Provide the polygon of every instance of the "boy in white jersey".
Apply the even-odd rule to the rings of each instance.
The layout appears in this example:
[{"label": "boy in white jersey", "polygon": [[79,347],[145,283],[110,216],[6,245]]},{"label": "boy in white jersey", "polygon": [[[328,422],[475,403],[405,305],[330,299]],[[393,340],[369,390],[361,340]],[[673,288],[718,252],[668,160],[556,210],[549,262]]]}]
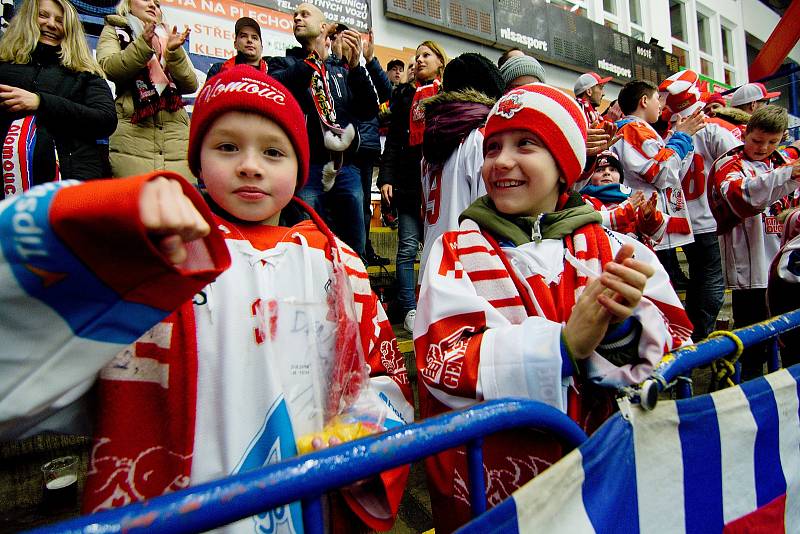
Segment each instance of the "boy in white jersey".
[{"label": "boy in white jersey", "polygon": [[[798,204],[797,190],[800,185],[799,142],[781,151],[777,149],[788,123],[786,110],[774,105],[769,105],[754,112],[747,124],[743,145],[732,149],[714,162],[709,179],[708,200],[716,221],[723,261],[727,286],[732,289],[732,308],[734,323],[737,328],[756,323],[769,317],[766,301],[766,293],[770,263],[779,251],[782,228],[778,218],[781,212]],[[745,350],[740,359],[742,363],[742,378],[747,379],[761,375],[766,357],[766,344],[760,344]]]},{"label": "boy in white jersey", "polygon": [[[687,342],[692,327],[654,254],[641,243],[601,227],[602,216],[570,190],[585,167],[587,128],[584,112],[569,95],[545,84],[529,84],[513,89],[498,100],[488,116],[484,134],[482,177],[488,190],[462,213],[458,231],[445,232],[433,245],[422,281],[414,331],[421,416],[428,417],[488,399],[515,396],[541,401],[563,410],[589,431],[609,416],[614,387],[639,383],[668,351]],[[484,444],[484,470],[491,501],[499,500],[529,480],[558,457],[558,449],[535,433],[515,431],[498,434]],[[466,463],[464,454],[452,449],[425,461],[436,530],[449,533],[470,517],[465,481]]]},{"label": "boy in white jersey", "polygon": [[[365,427],[376,432],[413,419],[407,375],[387,318],[370,289],[367,275],[357,255],[336,238],[312,210],[310,220],[288,229],[276,226],[281,211],[307,179],[308,142],[301,110],[289,92],[271,77],[247,67],[236,67],[214,77],[198,94],[190,134],[188,165],[204,185],[210,211],[177,175],[168,173],[69,187],[57,192],[46,216],[69,251],[117,293],[108,297],[110,303],[94,311],[90,305],[100,298],[87,289],[70,294],[68,311],[51,304],[59,316],[37,342],[65,320],[70,327],[41,361],[9,364],[10,358],[0,357],[0,420],[32,415],[78,385],[93,382],[99,370],[97,426],[82,506],[88,512],[109,508],[277,462],[297,454],[298,450],[325,447],[353,437],[343,431]],[[408,469],[398,468],[336,494],[331,516],[336,524],[363,530],[356,515],[374,530],[391,527],[404,487]],[[301,507],[296,503],[232,524],[230,532],[303,531]],[[182,235],[163,223],[192,212],[192,205],[181,200],[181,189],[213,229],[202,250],[182,245]],[[217,268],[187,293],[183,280],[210,259]],[[49,296],[32,295],[9,248],[2,255],[28,295],[50,305]],[[158,175],[166,176],[177,195],[144,195]],[[58,268],[60,279],[47,287],[68,287],[78,276]],[[31,204],[32,197],[0,208],[0,218]],[[92,311],[86,328],[69,313],[82,307]],[[56,377],[52,359],[73,362]],[[13,383],[45,384],[20,393]],[[109,202],[116,203],[99,217],[92,216]],[[14,230],[2,220],[2,232]],[[15,289],[8,276],[1,283]],[[230,255],[230,268],[220,275]]]},{"label": "boy in white jersey", "polygon": [[[695,242],[684,244],[682,248],[686,256],[689,272],[689,281],[685,301],[686,311],[695,328],[692,337],[696,342],[705,338],[715,329],[717,316],[722,306],[724,294],[724,286],[719,248],[716,232],[716,224],[708,204],[705,190],[710,169],[716,159],[741,143],[730,131],[716,123],[705,121],[703,128],[692,135],[694,150],[684,162],[681,178],[681,187],[686,201]],[[665,99],[671,125],[676,124],[679,119],[687,118],[704,109],[705,105],[698,85],[699,77],[694,71],[685,70],[668,77],[658,88]]]}]

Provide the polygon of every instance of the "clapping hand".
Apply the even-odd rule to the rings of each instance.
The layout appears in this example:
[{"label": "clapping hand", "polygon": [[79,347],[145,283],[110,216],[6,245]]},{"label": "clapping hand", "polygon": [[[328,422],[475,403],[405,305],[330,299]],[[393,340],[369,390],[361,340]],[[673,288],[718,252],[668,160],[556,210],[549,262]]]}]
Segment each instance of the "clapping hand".
[{"label": "clapping hand", "polygon": [[166,45],[167,49],[171,52],[176,50],[181,47],[185,43],[188,38],[191,31],[189,27],[185,26],[184,32],[178,33],[177,26],[173,26],[172,32],[167,36],[167,41]]}]

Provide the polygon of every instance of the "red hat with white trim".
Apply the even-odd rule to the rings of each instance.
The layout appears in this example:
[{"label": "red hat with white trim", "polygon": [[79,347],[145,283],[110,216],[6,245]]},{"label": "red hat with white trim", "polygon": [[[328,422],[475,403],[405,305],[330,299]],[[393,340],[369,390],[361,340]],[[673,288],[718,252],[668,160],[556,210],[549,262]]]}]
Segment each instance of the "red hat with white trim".
[{"label": "red hat with white trim", "polygon": [[670,119],[672,121],[676,120],[680,117],[688,117],[705,106],[698,84],[699,77],[696,72],[689,70],[685,70],[674,74],[662,82],[658,88],[661,95],[665,97],[665,107],[672,112]]},{"label": "red hat with white trim", "polygon": [[590,72],[581,75],[576,82],[573,90],[575,95],[577,96],[598,84],[604,84],[610,81],[613,77],[606,77],[604,78],[594,72]]},{"label": "red hat with white trim", "polygon": [[188,161],[190,169],[196,177],[200,178],[200,153],[203,139],[216,118],[227,112],[236,111],[256,114],[275,122],[285,133],[294,147],[297,159],[298,169],[296,191],[302,188],[308,179],[309,157],[309,145],[303,112],[290,91],[272,77],[246,65],[237,65],[208,80],[196,97],[190,126],[188,152]]},{"label": "red hat with white trim", "polygon": [[548,149],[560,169],[568,187],[572,185],[582,172],[586,161],[586,147],[587,123],[585,115],[576,101],[567,94],[560,90],[545,84],[534,83],[522,86],[509,92],[498,101],[489,113],[484,133],[484,154],[486,151],[487,141],[493,135],[501,132],[513,130],[525,130],[534,133]]},{"label": "red hat with white trim", "polygon": [[747,83],[738,88],[733,94],[730,101],[730,105],[735,107],[762,100],[767,100],[769,101],[782,95],[779,91],[769,92],[762,83]]}]

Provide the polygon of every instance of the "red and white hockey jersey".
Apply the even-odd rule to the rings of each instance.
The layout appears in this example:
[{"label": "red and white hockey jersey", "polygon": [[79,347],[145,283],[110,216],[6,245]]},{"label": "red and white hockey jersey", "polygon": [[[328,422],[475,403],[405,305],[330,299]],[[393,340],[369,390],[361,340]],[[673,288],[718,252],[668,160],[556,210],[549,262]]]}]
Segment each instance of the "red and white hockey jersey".
[{"label": "red and white hockey jersey", "polygon": [[658,196],[658,209],[665,214],[667,222],[666,231],[656,248],[657,250],[674,248],[694,241],[686,200],[682,191],[680,178],[685,172],[685,161],[692,156],[690,152],[685,159],[672,148],[668,147],[654,129],[642,119],[627,115],[617,133],[622,138],[610,148],[617,156],[623,167],[625,184],[634,191],[642,191],[648,199],[654,190]]},{"label": "red and white hockey jersey", "polygon": [[778,221],[777,214],[790,207],[797,206],[800,201],[797,191],[800,183],[791,177],[792,171],[785,156],[777,151],[763,161],[752,161],[746,157],[742,146],[731,150],[714,163],[709,181],[708,200],[717,222],[726,283],[728,287],[738,289],[767,288],[769,266],[779,249],[783,225]]},{"label": "red and white hockey jersey", "polygon": [[[574,262],[581,244],[575,239],[576,255],[571,256],[560,238],[495,249],[473,220],[462,221],[459,231],[446,233],[434,243],[422,282],[417,309],[414,338],[420,389],[420,409],[422,418],[465,407],[483,400],[512,396],[537,400],[569,413],[587,427],[591,410],[587,405],[590,396],[574,400],[572,371],[565,363],[561,342],[562,323],[548,317],[563,311],[566,265]],[[652,251],[629,237],[610,232],[604,235],[613,256],[625,242],[633,244],[637,258],[654,266],[656,275],[649,279],[641,302],[633,315],[642,328],[638,343],[639,363],[616,365],[595,352],[587,361],[585,369],[590,383],[611,387],[637,383],[645,378],[666,352],[689,342],[692,328],[666,274]],[[520,431],[494,437],[484,443],[484,465],[489,503],[494,505],[560,457],[558,446],[543,444],[539,434]],[[463,450],[443,453],[426,461],[437,529],[449,530],[469,517],[466,464]],[[512,269],[525,294],[518,292],[508,269]],[[535,310],[527,313],[527,298]],[[599,260],[588,261],[600,270]]]},{"label": "red and white hockey jersey", "polygon": [[689,165],[682,178],[682,187],[687,203],[693,234],[716,232],[716,223],[709,206],[706,190],[710,170],[715,160],[741,143],[729,130],[714,122],[707,120],[704,128],[693,135],[694,151],[688,158]]},{"label": "red and white hockey jersey", "polygon": [[[332,250],[329,237],[310,221],[292,228],[236,224],[208,215],[215,228],[210,239],[225,260],[230,254],[230,268],[209,284],[195,284],[194,297],[183,293],[182,304],[169,296],[179,279],[148,245],[148,238],[136,229],[139,220],[135,205],[142,179],[128,179],[111,182],[121,193],[105,201],[102,181],[64,190],[64,201],[86,208],[74,210],[65,234],[80,236],[91,232],[90,252],[103,251],[116,270],[109,275],[125,281],[129,269],[143,268],[147,276],[123,296],[143,303],[167,301],[176,311],[150,328],[136,312],[121,313],[112,306],[98,320],[132,332],[147,332],[132,345],[104,343],[106,365],[99,373],[100,410],[83,501],[87,512],[112,507],[277,462],[297,454],[296,441],[303,435],[321,430],[332,380],[342,324],[330,307],[330,293],[336,285],[336,269],[342,269],[350,297],[353,331],[371,373],[358,397],[358,414],[368,414],[385,429],[413,420],[413,411],[405,367],[386,316],[371,291],[367,275],[357,256],[339,241]],[[383,473],[384,497],[360,495],[355,491],[343,494],[355,512],[373,528],[389,528],[402,495],[408,470],[401,468]],[[296,531],[302,528],[302,514],[298,503],[243,520],[227,528],[232,532]],[[97,376],[97,366],[82,366],[86,346],[96,347],[94,340],[70,343],[68,353],[60,355],[89,383]],[[48,384],[60,381],[44,366],[24,361],[16,366],[3,365],[7,379],[23,381],[31,374]],[[69,301],[72,313],[89,307],[95,295],[85,287]],[[50,211],[52,226],[64,229],[60,214],[59,196]],[[134,265],[125,262],[127,248],[148,252]],[[16,290],[16,299],[33,300],[7,278],[3,290]],[[49,329],[37,333],[32,345],[47,344]],[[81,259],[92,269],[94,256],[81,254]],[[33,393],[50,398],[56,393],[49,391]],[[57,346],[66,339],[61,335],[52,341]],[[28,401],[32,405],[42,405],[41,399]],[[194,254],[189,263],[204,257]]]},{"label": "red and white hockey jersey", "polygon": [[424,267],[434,241],[445,232],[458,229],[458,216],[475,200],[486,193],[485,185],[481,173],[483,161],[483,135],[481,129],[475,129],[465,138],[441,168],[428,164],[423,160],[422,174],[424,241],[420,264],[420,274],[424,273]]}]

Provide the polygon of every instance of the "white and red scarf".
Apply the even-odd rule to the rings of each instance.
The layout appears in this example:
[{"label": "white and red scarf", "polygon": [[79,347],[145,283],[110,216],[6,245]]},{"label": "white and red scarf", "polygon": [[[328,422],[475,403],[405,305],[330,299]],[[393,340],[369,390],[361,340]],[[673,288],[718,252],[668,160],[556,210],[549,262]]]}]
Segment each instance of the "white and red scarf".
[{"label": "white and red scarf", "polygon": [[[13,121],[10,125],[3,143],[2,160],[4,191],[5,198],[16,196],[21,194],[29,189],[34,185],[35,173],[33,158],[37,140],[36,115],[29,115]],[[57,151],[56,154],[56,163],[53,181],[60,181],[60,174],[58,166]]]},{"label": "white and red scarf", "polygon": [[[198,395],[198,353],[194,303],[190,300],[162,322],[161,331],[169,332],[169,341],[160,340],[156,329],[144,334],[129,350],[141,362],[148,361],[148,369],[137,369],[137,373],[152,375],[154,369],[169,367],[168,376],[161,380],[113,379],[115,361],[125,362],[125,350],[101,372],[97,393],[103,408],[99,413],[94,435],[102,436],[94,445],[82,503],[83,513],[91,513],[185,488],[190,485],[196,425],[196,407]],[[332,289],[329,294],[329,312],[337,323],[335,347],[336,360],[333,366],[328,394],[327,413],[341,413],[343,407],[351,404],[369,379],[363,363],[364,348],[360,344],[359,326],[352,305],[354,298],[347,279],[348,274],[334,236],[317,214],[301,201],[293,199],[312,216],[313,224],[327,237],[328,251],[333,263]]]}]

